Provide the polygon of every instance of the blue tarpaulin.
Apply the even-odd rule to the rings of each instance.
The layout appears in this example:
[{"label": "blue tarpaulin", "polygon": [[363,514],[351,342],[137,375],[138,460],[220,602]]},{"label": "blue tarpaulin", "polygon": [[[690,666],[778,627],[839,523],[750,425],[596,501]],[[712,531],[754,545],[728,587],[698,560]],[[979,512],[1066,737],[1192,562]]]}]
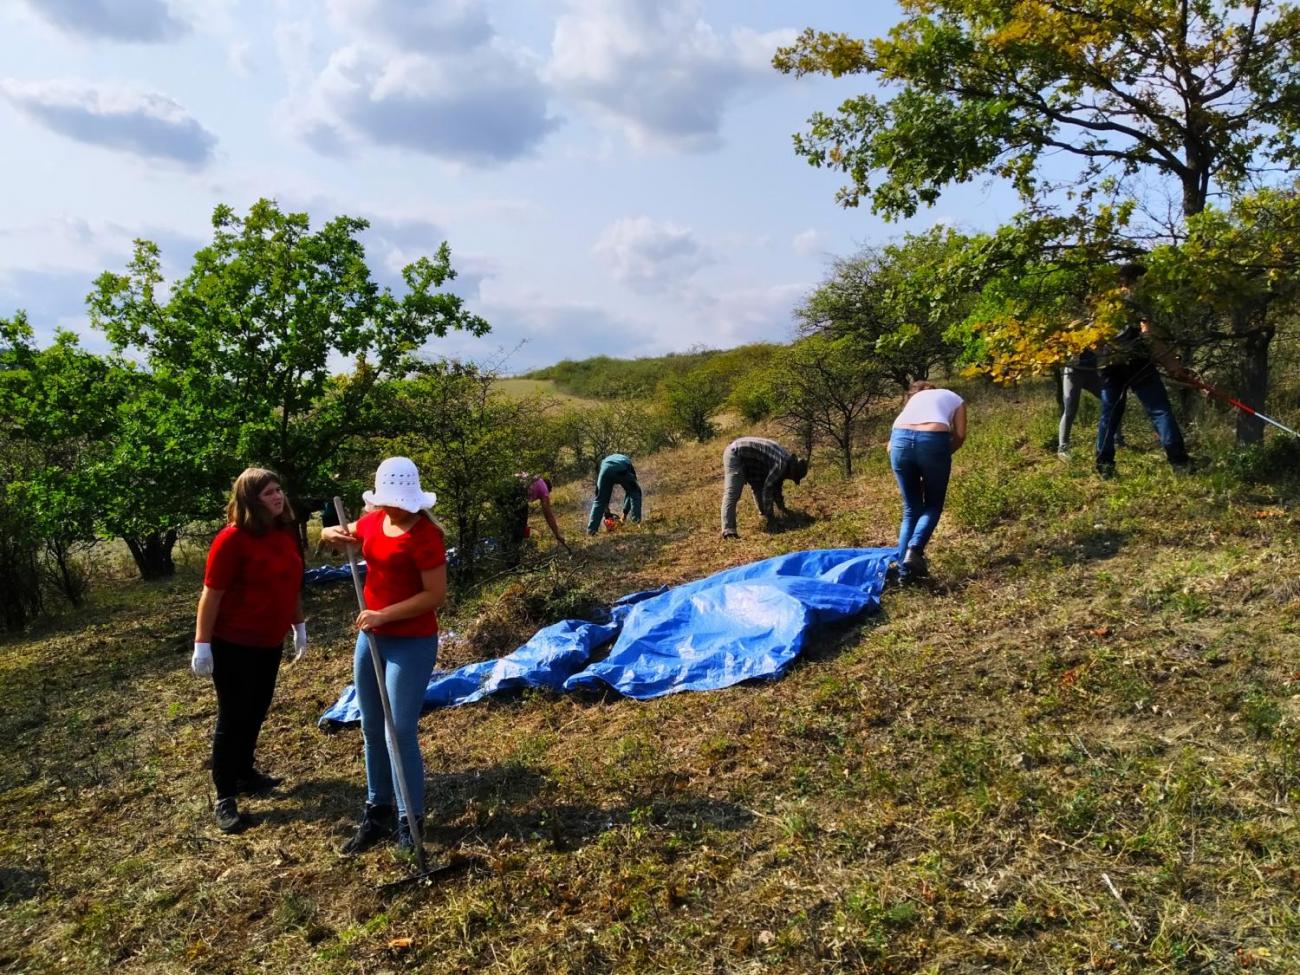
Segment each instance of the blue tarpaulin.
[{"label": "blue tarpaulin", "polygon": [[[432,678],[424,699],[429,709],[468,703],[495,693],[533,687],[566,690],[609,687],[626,696],[643,700],[678,692],[721,689],[746,680],[779,677],[803,649],[811,628],[877,611],[888,563],[898,555],[894,548],[807,550],[737,567],[670,589],[639,592],[621,598],[612,608],[608,622],[569,620],[549,626],[505,658],[475,663]],[[353,688],[348,686],[339,701],[321,718],[321,725],[359,721]],[[589,664],[597,648],[616,638],[606,658]]]},{"label": "blue tarpaulin", "polygon": [[[337,566],[329,565],[304,571],[304,584],[319,585],[337,582],[351,579],[351,571],[348,565]],[[366,562],[363,560],[358,562],[358,572],[364,579],[367,569]]]}]

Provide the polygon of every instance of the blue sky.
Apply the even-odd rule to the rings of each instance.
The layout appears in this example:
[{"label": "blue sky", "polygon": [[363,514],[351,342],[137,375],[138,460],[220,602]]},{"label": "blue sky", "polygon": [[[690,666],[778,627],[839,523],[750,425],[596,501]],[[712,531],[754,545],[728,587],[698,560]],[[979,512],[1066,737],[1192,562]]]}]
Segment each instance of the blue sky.
[{"label": "blue sky", "polygon": [[1012,192],[996,184],[962,185],[908,224],[884,224],[865,209],[842,210],[832,198],[840,180],[793,155],[791,137],[809,115],[863,89],[863,79],[792,79],[770,69],[771,53],[805,26],[875,37],[898,18],[893,4],[822,0],[438,0],[11,0],[0,7],[0,318],[25,307],[41,335],[60,325],[85,333],[88,346],[103,347],[86,323],[84,297],[98,272],[123,268],[135,237],[157,240],[173,275],[208,237],[212,208],[222,202],[242,210],[263,195],[321,221],[342,212],[371,220],[366,249],[377,278],[394,283],[401,265],[448,240],[460,276],[454,288],[494,326],[488,338],[450,337],[430,345],[429,353],[503,362],[508,372],[596,354],[632,356],[790,337],[792,308],[824,275],[829,258],[941,221],[990,229],[1017,209]]}]

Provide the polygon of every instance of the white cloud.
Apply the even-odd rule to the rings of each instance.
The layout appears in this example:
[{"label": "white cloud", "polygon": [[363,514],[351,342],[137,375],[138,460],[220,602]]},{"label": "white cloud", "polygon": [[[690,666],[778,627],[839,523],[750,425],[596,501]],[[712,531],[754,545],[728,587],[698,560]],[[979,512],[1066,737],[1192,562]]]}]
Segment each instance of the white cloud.
[{"label": "white cloud", "polygon": [[31,119],[52,131],[81,142],[149,158],[171,161],[196,169],[205,166],[213,157],[218,140],[173,99],[159,93],[69,81],[24,82],[12,79],[0,79],[0,94]]},{"label": "white cloud", "polygon": [[296,89],[285,112],[304,142],[326,155],[342,155],[363,144],[412,150],[455,162],[493,164],[529,155],[560,122],[549,114],[549,92],[539,77],[535,59],[495,36],[480,0],[457,0],[451,4],[432,5],[412,0],[329,0],[330,23],[349,42],[330,52],[322,68],[305,71],[303,65],[317,63],[312,25],[304,22],[277,31],[277,41],[292,86]]},{"label": "white cloud", "polygon": [[793,39],[793,30],[762,34],[742,27],[723,37],[701,18],[699,0],[569,0],[569,12],[558,18],[548,74],[558,89],[619,123],[635,145],[655,144],[695,151],[718,147],[724,110],[747,91],[774,79],[770,61],[776,47]]},{"label": "white cloud", "polygon": [[460,162],[497,163],[527,155],[558,123],[547,114],[547,98],[529,67],[494,48],[433,59],[419,54],[389,52],[381,48],[354,45],[336,50],[315,83],[307,103],[311,106],[302,131],[309,144],[329,154],[355,142],[409,149]]},{"label": "white cloud", "polygon": [[636,291],[645,294],[660,293],[690,277],[699,267],[708,262],[708,257],[689,228],[641,216],[617,220],[606,228],[593,247],[593,253],[607,264],[615,278]]},{"label": "white cloud", "polygon": [[[767,285],[745,285],[709,290],[694,288],[685,296],[696,323],[695,341],[722,348],[758,341],[790,341],[793,309],[811,287],[805,282]],[[683,347],[687,334],[678,338],[677,348]]]},{"label": "white cloud", "polygon": [[27,6],[63,32],[87,39],[153,43],[173,40],[188,32],[189,24],[176,17],[166,0],[26,0]]},{"label": "white cloud", "polygon": [[795,235],[791,243],[793,250],[797,253],[804,256],[811,256],[821,253],[825,250],[826,242],[824,237],[817,229],[809,228]]},{"label": "white cloud", "polygon": [[365,36],[404,50],[430,52],[454,52],[486,44],[494,34],[482,0],[326,0],[329,19],[339,33],[348,37]]}]

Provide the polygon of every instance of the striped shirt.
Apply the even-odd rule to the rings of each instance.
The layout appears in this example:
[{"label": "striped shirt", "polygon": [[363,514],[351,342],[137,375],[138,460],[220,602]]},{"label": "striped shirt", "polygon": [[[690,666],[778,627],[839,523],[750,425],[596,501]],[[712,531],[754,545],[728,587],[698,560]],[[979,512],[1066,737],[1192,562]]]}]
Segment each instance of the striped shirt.
[{"label": "striped shirt", "polygon": [[760,512],[765,516],[770,516],[773,502],[784,508],[782,488],[793,455],[773,440],[756,437],[742,437],[733,441],[727,448],[728,466],[739,467],[745,480],[753,489],[759,501]]}]

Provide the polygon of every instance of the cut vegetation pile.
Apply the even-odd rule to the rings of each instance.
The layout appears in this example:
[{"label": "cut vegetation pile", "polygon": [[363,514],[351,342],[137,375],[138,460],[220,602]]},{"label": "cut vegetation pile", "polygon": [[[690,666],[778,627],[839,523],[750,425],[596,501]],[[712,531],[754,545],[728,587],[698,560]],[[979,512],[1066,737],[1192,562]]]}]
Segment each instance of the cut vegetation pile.
[{"label": "cut vegetation pile", "polygon": [[[1300,970],[1300,567],[1296,566],[1297,478],[1254,487],[1224,461],[1190,477],[1172,474],[1136,416],[1117,482],[1097,482],[1082,455],[1067,466],[1043,449],[1056,419],[1047,395],[1024,402],[991,396],[971,404],[971,443],[957,455],[951,503],[931,549],[933,586],[886,593],[884,616],[821,640],[784,681],[642,703],[533,694],[426,715],[420,729],[428,770],[430,853],[477,853],[485,867],[432,887],[384,895],[374,889],[404,870],[387,850],[345,862],[333,853],[363,800],[359,732],[322,735],[314,722],[350,679],[353,605],[348,586],[308,592],[312,645],[300,665],[284,668],[259,755],[286,783],[279,796],[247,803],[256,825],[234,838],[215,830],[206,763],[214,706],[210,685],[187,674],[199,566],[166,583],[101,586],[87,610],[0,644],[0,968],[23,972],[736,972],[1276,972]],[[722,440],[645,458],[647,521],[577,545],[575,564],[491,584],[448,614],[446,666],[508,650],[538,626],[588,606],[591,592],[605,599],[793,549],[890,543],[900,506],[881,442],[871,444],[849,482],[822,462],[786,499],[805,517],[785,533],[760,533],[750,501],[742,502],[739,543],[716,537]],[[558,490],[567,534],[578,537],[579,488]]]}]

